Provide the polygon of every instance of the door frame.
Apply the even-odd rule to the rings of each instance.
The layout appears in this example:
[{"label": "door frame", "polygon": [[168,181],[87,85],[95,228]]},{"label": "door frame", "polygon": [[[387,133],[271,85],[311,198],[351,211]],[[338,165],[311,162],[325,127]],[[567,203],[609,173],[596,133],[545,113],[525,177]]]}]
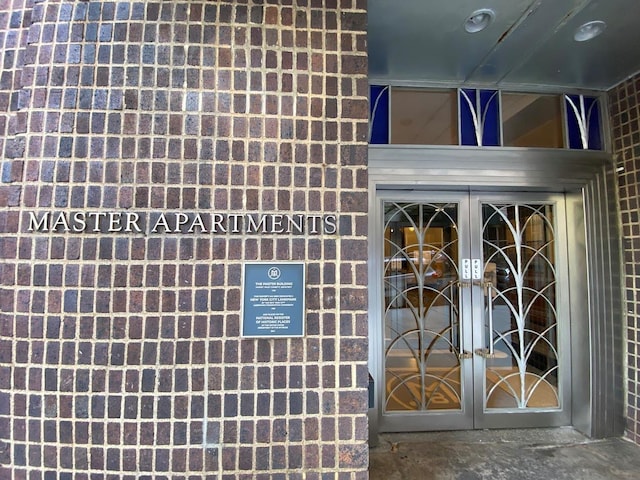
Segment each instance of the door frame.
[{"label": "door frame", "polygon": [[[556,291],[556,306],[558,314],[557,345],[560,357],[560,382],[558,386],[560,402],[560,408],[540,409],[533,411],[528,410],[494,411],[484,408],[484,392],[485,372],[483,366],[484,360],[474,355],[474,383],[482,382],[482,387],[474,389],[474,429],[495,428],[511,428],[565,426],[571,424],[572,393],[571,372],[572,346],[570,340],[571,326],[573,322],[571,308],[571,293],[569,287],[569,273],[566,211],[564,194],[554,193],[523,192],[483,193],[470,191],[470,208],[479,207],[480,211],[470,212],[471,230],[479,232],[481,237],[474,240],[481,243],[483,239],[482,234],[482,205],[486,203],[504,203],[522,204],[545,203],[554,205],[555,233],[555,248],[557,276]],[[472,257],[484,259],[482,245],[472,243]],[[484,309],[484,303],[474,302],[474,317],[483,317],[480,309]],[[484,331],[474,330],[474,351],[484,335]],[[474,293],[478,293],[480,286],[473,286]]]},{"label": "door frame", "polygon": [[[387,191],[376,194],[376,204],[371,206],[370,212],[378,218],[379,229],[377,234],[369,237],[370,243],[375,242],[376,253],[370,257],[370,263],[375,262],[379,267],[376,277],[370,277],[369,287],[371,302],[378,308],[377,343],[370,342],[370,350],[377,350],[380,359],[384,358],[384,320],[383,315],[385,299],[384,281],[382,277],[384,252],[383,238],[384,234],[384,218],[383,206],[385,201],[427,203],[458,203],[457,217],[468,216],[468,194],[464,192],[431,192],[425,191],[399,192],[395,190]],[[385,398],[385,382],[384,361],[379,361],[379,368],[383,369],[375,373],[376,377],[382,379],[376,392],[380,430],[385,431],[417,431],[428,421],[429,427],[423,430],[449,430],[472,429],[474,420],[473,397],[473,386],[470,392],[462,395],[464,402],[459,411],[444,410],[440,411],[435,410],[427,413],[420,411],[383,415],[383,405]],[[463,388],[474,383],[471,359],[460,360],[460,380]],[[472,344],[472,329],[464,329],[461,347]],[[472,251],[468,238],[458,238],[458,250]],[[471,289],[465,288],[460,291],[461,297],[460,302],[469,304],[471,297]],[[470,318],[471,312],[463,308],[461,315]],[[388,416],[394,427],[385,425]],[[371,332],[373,318],[370,314],[369,328]],[[464,318],[458,318],[459,322],[464,322]]]},{"label": "door frame", "polygon": [[[586,435],[597,438],[620,435],[624,430],[624,389],[622,285],[616,178],[611,155],[605,152],[515,148],[404,146],[369,146],[368,166],[370,207],[376,205],[379,190],[426,191],[462,191],[479,190],[496,192],[513,190],[537,192],[564,193],[568,221],[567,230],[571,324],[572,403],[570,424]],[[369,368],[375,392],[379,392],[382,379],[380,372],[381,318],[377,302],[369,300]],[[376,257],[381,239],[376,236],[382,226],[374,208],[370,208],[369,227],[369,299],[379,298],[378,276],[381,269],[381,259]],[[370,443],[375,444],[378,430],[380,398],[377,394],[369,411]]]},{"label": "door frame", "polygon": [[[377,390],[379,429],[384,432],[500,428],[544,427],[569,425],[571,421],[571,353],[570,332],[571,318],[568,279],[569,274],[567,252],[566,216],[564,195],[555,193],[521,192],[431,191],[415,191],[379,190],[371,210],[380,221],[380,230],[375,234],[377,250],[372,259],[377,259],[381,269],[375,282],[378,288],[372,288],[372,298],[377,300],[379,311],[380,331],[384,336],[385,312],[385,289],[382,268],[384,228],[384,207],[385,203],[433,204],[445,203],[457,205],[456,218],[458,261],[464,258],[484,258],[483,251],[482,205],[494,203],[523,204],[546,203],[554,206],[554,234],[555,266],[558,272],[556,286],[556,305],[559,321],[557,329],[560,367],[560,382],[558,386],[560,403],[558,408],[530,410],[508,409],[493,410],[485,408],[485,359],[472,352],[484,346],[485,330],[478,325],[484,322],[485,296],[482,285],[470,283],[469,287],[461,288],[458,321],[465,327],[460,329],[463,334],[460,350],[471,352],[471,358],[460,359],[460,377],[463,403],[460,410],[444,410],[389,412],[385,414],[386,389],[383,380]],[[385,339],[381,335],[377,345],[382,359],[385,351]],[[385,361],[381,361],[378,377],[386,380]]]}]

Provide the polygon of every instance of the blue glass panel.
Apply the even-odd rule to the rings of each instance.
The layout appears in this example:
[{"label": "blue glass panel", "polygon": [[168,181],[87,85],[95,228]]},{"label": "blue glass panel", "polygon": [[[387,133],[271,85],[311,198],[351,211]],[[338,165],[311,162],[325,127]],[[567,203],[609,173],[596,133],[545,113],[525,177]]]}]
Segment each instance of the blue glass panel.
[{"label": "blue glass panel", "polygon": [[499,95],[497,90],[480,90],[480,100],[482,115],[482,122],[483,126],[482,135],[482,140],[483,146],[501,146],[500,129],[500,120],[499,116],[500,112],[499,105]]},{"label": "blue glass panel", "polygon": [[598,97],[583,97],[583,103],[580,95],[565,95],[565,101],[567,112],[567,130],[569,145],[570,149],[584,149],[581,126],[583,126],[586,134],[587,144],[588,149],[593,150],[602,150],[603,146],[601,128],[600,111]]},{"label": "blue glass panel", "polygon": [[[578,117],[580,108],[580,95],[565,95],[565,100],[567,115],[567,131],[569,146],[570,149],[583,149],[580,127],[580,121]],[[578,116],[576,113],[576,108],[578,111]]]},{"label": "blue glass panel", "polygon": [[481,142],[482,146],[500,146],[499,99],[498,91],[489,90],[461,89],[459,93],[460,115],[461,145],[478,146],[478,141],[476,131],[476,121],[481,137]]},{"label": "blue glass panel", "polygon": [[603,148],[602,131],[601,126],[599,102],[597,98],[594,98],[588,111],[588,134],[589,142],[588,146],[590,150],[602,150]]},{"label": "blue glass panel", "polygon": [[460,121],[460,145],[474,146],[478,145],[475,128],[474,120],[474,116],[476,108],[476,89],[460,89],[458,101],[459,101]]},{"label": "blue glass panel", "polygon": [[389,86],[384,86],[370,85],[370,111],[369,134],[369,144],[389,144]]}]

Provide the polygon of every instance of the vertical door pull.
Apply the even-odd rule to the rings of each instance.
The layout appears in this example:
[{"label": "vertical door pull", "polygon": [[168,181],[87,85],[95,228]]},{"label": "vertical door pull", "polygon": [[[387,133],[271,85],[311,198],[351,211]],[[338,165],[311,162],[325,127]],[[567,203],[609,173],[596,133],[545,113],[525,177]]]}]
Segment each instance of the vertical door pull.
[{"label": "vertical door pull", "polygon": [[[463,349],[464,342],[463,319],[463,311],[462,288],[466,286],[470,286],[470,282],[458,281],[451,281],[450,285],[452,293],[452,299],[454,298],[453,293],[453,288],[458,287],[458,301],[459,309],[458,313],[459,339],[459,351],[458,356],[459,360],[472,358],[473,354],[468,351]],[[450,318],[453,319],[454,311],[453,302],[450,305]]]},{"label": "vertical door pull", "polygon": [[476,355],[480,356],[484,358],[495,358],[494,346],[493,337],[493,292],[492,290],[494,287],[492,282],[486,282],[484,285],[485,291],[487,298],[487,316],[489,335],[489,344],[487,348],[481,348],[475,350]]},{"label": "vertical door pull", "polygon": [[490,281],[485,284],[487,293],[488,317],[489,341],[488,349],[489,351],[489,355],[494,356],[493,328],[493,293],[492,291],[493,285]]}]

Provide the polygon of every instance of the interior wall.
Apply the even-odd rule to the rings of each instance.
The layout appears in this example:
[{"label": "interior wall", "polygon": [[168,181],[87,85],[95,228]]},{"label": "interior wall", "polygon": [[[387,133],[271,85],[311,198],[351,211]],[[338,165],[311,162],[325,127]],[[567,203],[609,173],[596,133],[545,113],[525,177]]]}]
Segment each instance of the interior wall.
[{"label": "interior wall", "polygon": [[[274,2],[258,0],[116,2],[40,0],[0,1],[0,143],[2,155],[0,210],[0,479],[233,478],[367,479],[367,104],[366,4],[363,0]],[[30,212],[136,212],[144,224],[160,213],[337,215],[337,232],[271,233],[121,231],[115,223],[99,231],[30,230]],[[303,338],[249,339],[240,337],[243,261],[302,261],[306,269],[306,332]]]},{"label": "interior wall", "polygon": [[618,193],[621,219],[624,271],[624,297],[626,317],[626,435],[640,445],[640,270],[638,266],[640,262],[640,75],[636,75],[615,87],[609,93],[610,114],[612,125],[612,137],[618,185]]}]

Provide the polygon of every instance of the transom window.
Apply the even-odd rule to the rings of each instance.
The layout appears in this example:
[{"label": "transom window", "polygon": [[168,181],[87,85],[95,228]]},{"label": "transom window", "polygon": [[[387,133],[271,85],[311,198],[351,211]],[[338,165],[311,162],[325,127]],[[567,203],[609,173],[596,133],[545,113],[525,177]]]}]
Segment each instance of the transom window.
[{"label": "transom window", "polygon": [[504,92],[498,90],[462,88],[456,89],[434,89],[370,85],[370,122],[369,143],[374,144],[496,146],[542,148],[558,148],[600,150],[604,148],[600,112],[599,97],[579,94],[552,94]]}]

